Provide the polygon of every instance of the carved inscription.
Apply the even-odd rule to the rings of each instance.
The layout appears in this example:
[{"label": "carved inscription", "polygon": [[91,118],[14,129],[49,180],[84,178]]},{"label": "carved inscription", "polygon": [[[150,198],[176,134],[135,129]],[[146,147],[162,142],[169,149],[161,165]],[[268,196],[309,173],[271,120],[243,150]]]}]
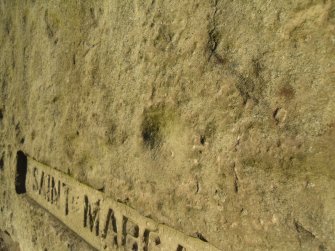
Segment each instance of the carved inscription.
[{"label": "carved inscription", "polygon": [[108,209],[108,211],[104,229],[102,234],[102,238],[109,240],[107,241],[109,242],[105,244],[114,247],[118,247],[118,234],[117,236],[118,231],[116,218],[114,213],[113,209]]},{"label": "carved inscription", "polygon": [[54,169],[44,165],[28,157],[28,170],[26,180],[26,188],[28,196],[33,199],[60,220],[67,226],[93,246],[100,250],[152,251],[160,250],[173,251],[190,251],[203,250],[218,251],[218,249],[205,242],[195,238],[187,236],[162,224],[158,224],[152,220],[142,216],[132,209],[121,203],[115,201],[108,197],[104,193],[95,190]]},{"label": "carved inscription", "polygon": [[85,195],[84,198],[85,202],[84,207],[84,227],[88,227],[92,233],[93,231],[97,237],[99,234],[99,222],[100,204],[100,200],[99,200],[93,204],[90,204],[87,195]]},{"label": "carved inscription", "polygon": [[33,173],[34,182],[32,186],[32,190],[38,192],[38,194],[45,198],[45,200],[58,207],[59,207],[60,196],[61,188],[61,181],[56,179],[56,178],[47,174],[43,171],[39,170],[35,167],[34,166]]}]

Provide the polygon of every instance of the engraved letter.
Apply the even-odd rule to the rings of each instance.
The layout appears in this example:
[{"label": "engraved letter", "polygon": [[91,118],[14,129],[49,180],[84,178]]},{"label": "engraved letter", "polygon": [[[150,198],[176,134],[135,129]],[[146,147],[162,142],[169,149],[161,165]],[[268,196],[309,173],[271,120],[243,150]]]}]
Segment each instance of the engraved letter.
[{"label": "engraved letter", "polygon": [[62,183],[63,189],[64,187],[65,199],[65,215],[68,215],[69,211],[69,187],[64,183]]},{"label": "engraved letter", "polygon": [[[39,194],[44,196],[44,197],[49,203],[50,199],[50,175],[44,173],[44,171],[43,170],[40,179],[40,181]],[[46,181],[45,179],[46,177]]]},{"label": "engraved letter", "polygon": [[125,246],[125,250],[127,250],[138,251],[139,249],[138,239],[139,235],[139,226],[128,219],[127,217],[123,216],[123,224],[122,235],[123,233],[122,245]]},{"label": "engraved letter", "polygon": [[99,211],[100,209],[99,204],[100,206],[100,200],[99,200],[92,206],[89,202],[88,197],[89,196],[85,195],[84,214],[84,227],[87,227],[87,225],[92,233],[94,227],[96,236],[100,235],[99,234]]},{"label": "engraved letter", "polygon": [[105,227],[102,234],[102,237],[105,238],[110,234],[112,236],[108,237],[108,240],[111,239],[111,242],[109,242],[109,240],[107,245],[109,246],[108,244],[111,243],[111,246],[118,246],[117,237],[117,224],[113,209],[109,209],[108,212]]},{"label": "engraved letter", "polygon": [[55,178],[53,177],[52,176],[51,183],[51,204],[54,204],[59,205],[60,193],[60,182],[58,179],[58,182],[55,182]]},{"label": "engraved letter", "polygon": [[35,167],[34,166],[33,173],[34,181],[32,189],[34,190],[32,191],[37,191],[39,188],[37,176],[38,174],[38,169]]},{"label": "engraved letter", "polygon": [[184,246],[178,245],[177,249],[175,250],[178,251],[186,251],[186,248],[182,247]]},{"label": "engraved letter", "polygon": [[143,236],[143,243],[144,241],[143,247],[143,251],[158,250],[160,250],[159,247],[161,243],[160,237],[159,236],[157,232],[148,230],[149,229],[145,229]]},{"label": "engraved letter", "polygon": [[41,196],[43,185],[44,187],[44,171],[42,171],[40,178],[39,193]]},{"label": "engraved letter", "polygon": [[48,202],[50,201],[50,196],[51,198],[50,193],[50,187],[51,183],[50,185],[51,181],[50,183],[51,179],[50,179],[51,177],[48,173],[47,178],[48,183],[47,186],[47,190],[45,190],[45,197]]}]

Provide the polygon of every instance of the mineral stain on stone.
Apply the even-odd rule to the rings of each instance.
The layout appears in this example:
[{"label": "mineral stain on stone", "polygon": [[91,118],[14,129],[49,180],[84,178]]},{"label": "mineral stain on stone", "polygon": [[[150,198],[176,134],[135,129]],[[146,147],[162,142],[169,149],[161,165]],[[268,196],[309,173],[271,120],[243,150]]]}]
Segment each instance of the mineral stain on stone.
[{"label": "mineral stain on stone", "polygon": [[159,120],[159,114],[155,113],[149,113],[145,114],[144,119],[142,125],[142,136],[144,144],[144,145],[150,149],[154,149],[154,148],[159,146],[161,142],[162,138],[161,131],[160,126],[161,128],[161,124]]},{"label": "mineral stain on stone", "polygon": [[167,129],[167,126],[171,123],[172,119],[172,113],[170,109],[168,109],[163,105],[158,105],[146,109],[143,114],[143,118],[141,126],[141,133],[144,145],[151,150],[158,148],[163,144],[164,140],[165,133]]}]

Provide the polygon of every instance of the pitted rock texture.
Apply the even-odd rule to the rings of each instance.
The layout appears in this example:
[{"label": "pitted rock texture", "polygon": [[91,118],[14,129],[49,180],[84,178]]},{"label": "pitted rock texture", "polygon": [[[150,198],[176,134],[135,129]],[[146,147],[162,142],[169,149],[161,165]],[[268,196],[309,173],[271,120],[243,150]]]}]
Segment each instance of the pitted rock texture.
[{"label": "pitted rock texture", "polygon": [[39,161],[53,167],[135,209],[143,215],[187,234],[207,241],[221,250],[335,250],[335,84],[335,4],[334,0],[254,1],[204,0],[142,0],[126,1],[118,0],[86,1],[2,0],[0,7],[0,229],[7,232],[19,245],[21,250],[91,250],[90,246],[76,236],[43,209],[15,191],[16,152],[20,150]]}]

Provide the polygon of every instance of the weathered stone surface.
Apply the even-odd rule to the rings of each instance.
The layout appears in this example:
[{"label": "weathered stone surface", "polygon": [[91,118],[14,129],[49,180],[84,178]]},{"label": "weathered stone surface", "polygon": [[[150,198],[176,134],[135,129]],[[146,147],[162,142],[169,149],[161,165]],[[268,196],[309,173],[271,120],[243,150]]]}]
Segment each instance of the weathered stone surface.
[{"label": "weathered stone surface", "polygon": [[335,37],[335,3],[331,0],[268,1],[188,0],[80,1],[2,0],[0,7],[0,229],[21,246],[21,250],[93,250],[90,246],[24,193],[17,194],[20,179],[16,177],[18,151],[22,151],[34,159],[51,167],[123,204],[159,224],[164,224],[189,236],[204,240],[221,250],[335,250],[335,244]]},{"label": "weathered stone surface", "polygon": [[8,251],[6,250],[13,251],[20,251],[18,243],[13,241],[11,238],[10,234],[6,231],[4,232],[0,231],[0,250],[3,251]]},{"label": "weathered stone surface", "polygon": [[25,177],[23,192],[30,198],[46,209],[47,211],[55,216],[67,226],[94,247],[100,250],[114,250],[118,248],[128,250],[158,250],[167,251],[174,250],[178,251],[185,250],[194,251],[198,250],[219,251],[219,250],[207,243],[194,237],[187,236],[163,224],[159,224],[148,218],[141,215],[135,210],[123,204],[112,199],[102,192],[95,190],[90,187],[80,183],[67,175],[52,168],[42,164],[30,158],[25,157],[24,171],[19,171],[20,174],[24,173]]}]

